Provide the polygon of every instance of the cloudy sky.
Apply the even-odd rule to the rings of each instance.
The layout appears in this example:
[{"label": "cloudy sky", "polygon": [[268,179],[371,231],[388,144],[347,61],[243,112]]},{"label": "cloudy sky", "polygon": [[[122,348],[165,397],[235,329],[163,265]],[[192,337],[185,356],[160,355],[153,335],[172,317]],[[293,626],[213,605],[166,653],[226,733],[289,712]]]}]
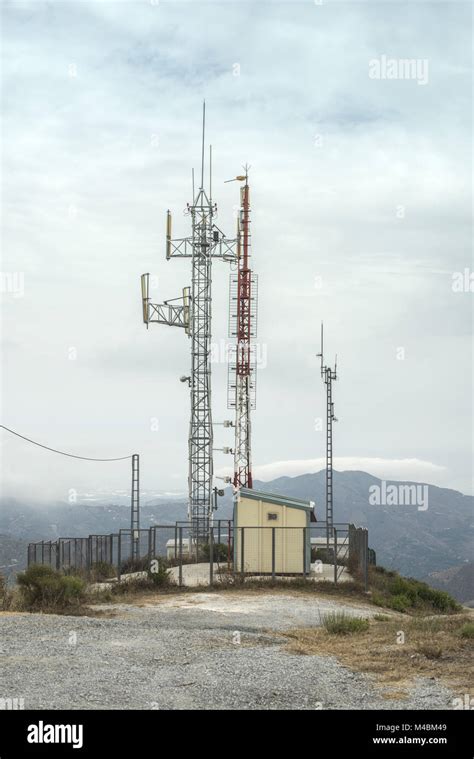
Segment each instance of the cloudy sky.
[{"label": "cloudy sky", "polygon": [[[253,265],[259,276],[259,340],[258,401],[253,423],[254,473],[266,479],[321,469],[324,462],[324,396],[317,358],[320,320],[324,319],[328,361],[337,353],[340,378],[336,385],[335,465],[339,469],[362,469],[380,476],[428,481],[472,493],[472,301],[471,133],[471,7],[469,3],[210,2],[41,2],[7,2],[2,2],[2,311],[2,423],[46,444],[82,455],[104,457],[140,452],[144,488],[185,492],[187,472],[188,392],[178,378],[189,369],[189,341],[181,331],[154,325],[147,331],[141,320],[139,277],[146,270],[156,276],[153,300],[176,297],[190,281],[190,261],[164,260],[165,209],[173,209],[175,236],[190,232],[183,209],[191,197],[191,168],[199,164],[201,103],[205,97],[214,159],[213,195],[219,206],[218,225],[233,237],[238,186],[223,182],[251,163]],[[6,495],[66,498],[69,492],[129,488],[129,463],[88,463],[51,455],[1,432],[3,491]],[[228,418],[223,344],[227,334],[228,265],[215,261],[213,279],[213,410],[215,422]],[[215,447],[233,444],[230,430],[215,426]],[[215,465],[219,475],[230,470],[231,458],[216,452]],[[414,59],[414,68],[404,69],[404,59]]]}]

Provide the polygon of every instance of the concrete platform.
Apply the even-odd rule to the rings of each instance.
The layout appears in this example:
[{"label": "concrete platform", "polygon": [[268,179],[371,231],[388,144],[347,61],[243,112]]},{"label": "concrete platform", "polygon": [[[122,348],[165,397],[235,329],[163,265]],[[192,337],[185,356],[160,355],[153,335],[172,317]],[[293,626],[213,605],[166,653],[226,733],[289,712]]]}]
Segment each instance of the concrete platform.
[{"label": "concrete platform", "polygon": [[[184,586],[192,587],[209,584],[209,570],[210,568],[208,563],[199,563],[195,564],[187,564],[182,566],[182,580]],[[311,573],[307,579],[314,582],[323,581],[333,581],[334,577],[334,569],[333,565],[327,564],[311,564]],[[219,580],[219,568],[225,573],[227,569],[227,563],[215,563],[213,569],[214,583],[218,584]],[[346,568],[341,568],[340,574],[338,578],[338,582],[346,582],[352,579]],[[179,573],[179,567],[173,567],[169,572],[177,584],[178,583]],[[252,579],[264,579],[271,580],[270,575],[261,575],[263,576],[252,575]],[[294,578],[287,576],[278,576],[277,574],[278,579],[290,582]]]},{"label": "concrete platform", "polygon": [[[182,585],[188,587],[204,586],[209,585],[210,566],[208,562],[182,565]],[[311,566],[311,573],[307,579],[314,582],[323,581],[334,581],[334,568],[332,564],[314,563]],[[219,584],[220,572],[225,576],[227,569],[227,562],[213,564],[213,580],[215,584]],[[95,583],[91,586],[91,590],[98,590],[109,589],[117,582],[116,577],[103,582]],[[146,572],[143,571],[121,575],[121,582],[129,582],[135,579],[148,577]],[[352,579],[346,568],[340,568],[340,573],[338,577],[338,582],[346,582]],[[179,567],[172,567],[169,571],[174,583],[179,584]],[[261,579],[272,580],[270,575],[252,575],[252,579]],[[293,576],[281,576],[277,575],[277,579],[291,582]]]}]

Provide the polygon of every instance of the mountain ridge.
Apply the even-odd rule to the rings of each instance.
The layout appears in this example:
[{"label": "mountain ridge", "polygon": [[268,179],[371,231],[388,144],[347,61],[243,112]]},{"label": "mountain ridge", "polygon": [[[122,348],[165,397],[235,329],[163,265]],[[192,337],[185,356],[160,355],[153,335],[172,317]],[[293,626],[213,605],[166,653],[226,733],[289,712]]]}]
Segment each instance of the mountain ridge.
[{"label": "mountain ridge", "polygon": [[[461,566],[472,558],[472,541],[469,530],[473,523],[474,498],[452,489],[411,481],[386,480],[387,486],[427,486],[428,502],[426,510],[419,510],[416,505],[372,505],[369,499],[371,486],[382,487],[383,480],[363,471],[346,470],[342,472],[334,471],[334,522],[349,522],[369,528],[369,544],[377,553],[377,562],[389,568],[397,569],[403,574],[426,579],[430,574]],[[116,504],[106,498],[93,504],[56,502],[45,506],[5,498],[0,501],[0,565],[5,565],[15,559],[21,567],[26,559],[26,543],[35,540],[50,540],[62,536],[75,536],[115,532],[119,529],[129,527],[130,507],[124,502]],[[324,522],[325,486],[325,469],[316,472],[293,476],[284,476],[265,482],[258,480],[254,482],[255,489],[315,501],[317,519]],[[150,498],[141,505],[141,525],[146,528],[152,524],[169,524],[186,519],[187,507],[185,500]],[[224,497],[220,498],[216,517],[226,519],[232,515],[232,491],[227,487]],[[25,557],[18,556],[19,548],[13,550],[14,556],[5,556],[1,546],[7,538],[25,542]]]}]

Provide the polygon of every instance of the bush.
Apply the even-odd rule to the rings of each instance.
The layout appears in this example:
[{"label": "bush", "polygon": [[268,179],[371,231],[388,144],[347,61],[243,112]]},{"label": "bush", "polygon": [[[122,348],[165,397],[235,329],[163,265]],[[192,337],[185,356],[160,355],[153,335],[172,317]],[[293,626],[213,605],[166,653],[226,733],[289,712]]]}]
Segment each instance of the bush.
[{"label": "bush", "polygon": [[148,573],[148,579],[152,582],[154,586],[161,587],[166,586],[171,584],[171,579],[169,570],[165,561],[159,558],[152,560],[150,566]]},{"label": "bush", "polygon": [[344,612],[334,612],[323,616],[322,623],[328,633],[333,634],[345,635],[363,632],[367,631],[369,627],[369,623],[368,619],[361,618],[348,615]]},{"label": "bush", "polygon": [[23,573],[18,575],[17,580],[20,590],[21,597],[25,608],[31,610],[61,610],[79,607],[86,597],[86,584],[80,577],[64,575],[48,566],[40,565],[32,565]]},{"label": "bush", "polygon": [[447,592],[434,589],[425,583],[415,579],[403,577],[393,570],[387,570],[382,567],[369,567],[369,579],[370,585],[374,590],[372,600],[376,605],[385,606],[403,612],[408,609],[423,608],[443,613],[458,611],[461,607]]},{"label": "bush", "polygon": [[324,564],[334,564],[334,550],[331,548],[311,547],[311,562],[320,561]]},{"label": "bush", "polygon": [[428,643],[418,645],[416,650],[427,658],[432,659],[437,659],[441,658],[442,652],[441,648]]},{"label": "bush", "polygon": [[375,592],[373,594],[372,592],[371,600],[373,604],[380,607],[384,607],[387,605],[387,601],[386,597],[379,593]]},{"label": "bush", "polygon": [[12,603],[13,597],[12,593],[8,589],[7,582],[7,578],[2,574],[0,574],[0,611],[6,611],[10,608]]},{"label": "bush", "polygon": [[374,574],[386,576],[384,577],[396,577],[397,575],[396,571],[394,570],[390,570],[380,565],[378,565],[373,567],[372,566],[371,570]]},{"label": "bush", "polygon": [[245,574],[240,573],[228,568],[222,566],[217,569],[215,580],[215,583],[223,587],[228,587],[241,586],[245,584],[248,586],[252,585],[252,578],[250,578],[246,581]]},{"label": "bush", "polygon": [[388,608],[392,608],[393,610],[401,612],[405,612],[408,608],[412,606],[412,600],[407,595],[403,594],[398,594],[386,600],[385,604]]},{"label": "bush", "polygon": [[390,595],[397,597],[401,596],[405,599],[408,599],[408,606],[415,604],[417,599],[417,590],[418,592],[416,581],[409,580],[401,576],[393,577],[393,581],[390,583],[389,588]]},{"label": "bush", "polygon": [[[213,548],[213,562],[227,562],[228,558],[228,548],[227,544],[221,543],[214,543]],[[200,558],[205,561],[210,561],[210,544],[203,544],[200,548]]]},{"label": "bush", "polygon": [[148,571],[149,567],[150,560],[148,555],[143,557],[137,558],[129,558],[125,560],[121,563],[121,574],[126,574],[138,572],[143,571]]},{"label": "bush", "polygon": [[460,605],[445,591],[434,589],[423,583],[418,583],[418,597],[422,600],[429,603],[435,609],[442,612],[455,611],[459,610]]},{"label": "bush", "polygon": [[474,623],[472,622],[465,622],[467,623],[463,624],[459,631],[460,636],[464,638],[470,639],[474,639]]},{"label": "bush", "polygon": [[93,581],[98,582],[109,579],[116,576],[116,571],[115,567],[111,564],[104,561],[100,561],[93,564],[91,568],[91,577]]}]

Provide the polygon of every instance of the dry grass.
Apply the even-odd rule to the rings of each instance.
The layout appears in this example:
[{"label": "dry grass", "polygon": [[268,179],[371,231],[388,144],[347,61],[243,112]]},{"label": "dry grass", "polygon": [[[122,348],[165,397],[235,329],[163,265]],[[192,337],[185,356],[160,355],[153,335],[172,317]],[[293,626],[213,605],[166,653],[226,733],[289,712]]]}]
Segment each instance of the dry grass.
[{"label": "dry grass", "polygon": [[[469,693],[472,688],[473,641],[462,637],[461,631],[466,624],[472,621],[473,615],[460,614],[454,615],[419,618],[390,617],[388,621],[371,620],[367,633],[345,636],[330,635],[324,628],[295,629],[282,634],[288,638],[287,651],[304,655],[334,655],[340,662],[353,670],[373,675],[379,683],[387,687],[386,698],[397,699],[407,695],[403,688],[409,688],[416,677],[435,677],[457,692]],[[404,643],[396,642],[403,639],[400,633],[404,633]]]}]

